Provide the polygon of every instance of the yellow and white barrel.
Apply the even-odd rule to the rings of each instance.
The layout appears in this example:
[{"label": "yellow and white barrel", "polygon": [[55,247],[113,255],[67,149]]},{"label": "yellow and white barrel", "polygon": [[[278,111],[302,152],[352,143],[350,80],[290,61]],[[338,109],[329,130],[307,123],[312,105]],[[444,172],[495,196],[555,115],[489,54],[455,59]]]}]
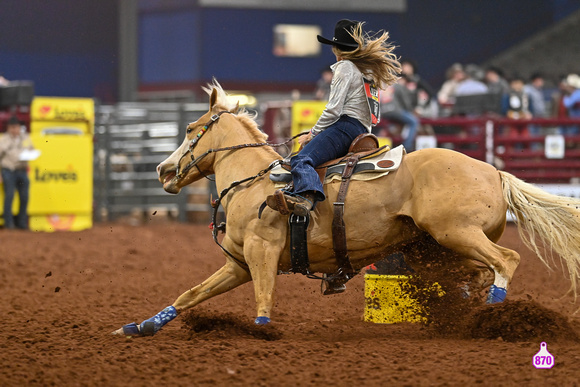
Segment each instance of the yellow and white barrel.
[{"label": "yellow and white barrel", "polygon": [[[365,300],[364,321],[377,323],[390,324],[404,322],[426,322],[426,312],[423,306],[418,303],[408,291],[412,285],[409,284],[410,276],[400,275],[365,274]],[[432,285],[437,288],[440,296],[444,293],[437,283]]]}]

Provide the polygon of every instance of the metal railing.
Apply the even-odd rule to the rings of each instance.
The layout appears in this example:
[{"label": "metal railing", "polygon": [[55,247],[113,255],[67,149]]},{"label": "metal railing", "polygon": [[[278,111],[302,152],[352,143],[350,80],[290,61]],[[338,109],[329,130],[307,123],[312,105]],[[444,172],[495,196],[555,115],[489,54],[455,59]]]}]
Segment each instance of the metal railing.
[{"label": "metal railing", "polygon": [[212,187],[205,182],[188,186],[178,195],[171,195],[165,192],[157,179],[156,166],[173,152],[177,148],[184,137],[187,124],[196,120],[207,112],[207,104],[175,103],[121,103],[111,106],[99,106],[96,112],[94,158],[94,212],[96,221],[113,220],[136,212],[149,213],[163,211],[183,221],[188,220],[188,215],[193,212],[210,213],[209,197]]}]

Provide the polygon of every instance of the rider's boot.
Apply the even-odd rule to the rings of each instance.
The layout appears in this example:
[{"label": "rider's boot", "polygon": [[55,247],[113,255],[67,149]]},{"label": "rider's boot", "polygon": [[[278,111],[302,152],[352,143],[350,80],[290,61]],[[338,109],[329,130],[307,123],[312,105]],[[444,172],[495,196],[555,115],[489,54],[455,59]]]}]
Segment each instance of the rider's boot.
[{"label": "rider's boot", "polygon": [[315,202],[315,192],[306,192],[300,195],[286,192],[282,190],[278,190],[272,195],[268,195],[266,199],[266,204],[272,209],[278,211],[283,215],[289,215],[291,212],[299,216],[307,216],[311,210],[313,210]]}]

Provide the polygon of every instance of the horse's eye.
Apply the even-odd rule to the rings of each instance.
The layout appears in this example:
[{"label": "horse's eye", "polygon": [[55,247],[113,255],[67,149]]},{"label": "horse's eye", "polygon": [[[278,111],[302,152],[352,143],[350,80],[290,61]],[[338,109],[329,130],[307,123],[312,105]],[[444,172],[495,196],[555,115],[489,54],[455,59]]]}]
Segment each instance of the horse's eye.
[{"label": "horse's eye", "polygon": [[186,131],[187,134],[189,134],[194,130],[192,128],[188,127]]}]

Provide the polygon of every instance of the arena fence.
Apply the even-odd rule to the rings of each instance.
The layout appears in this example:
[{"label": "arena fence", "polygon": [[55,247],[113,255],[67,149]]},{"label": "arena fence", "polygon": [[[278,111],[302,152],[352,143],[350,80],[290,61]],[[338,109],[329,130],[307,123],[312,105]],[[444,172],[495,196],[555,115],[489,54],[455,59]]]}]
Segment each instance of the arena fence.
[{"label": "arena fence", "polygon": [[[115,220],[125,216],[150,216],[155,213],[168,215],[183,221],[208,222],[210,214],[209,194],[218,195],[213,184],[204,179],[189,186],[178,195],[171,195],[165,192],[157,180],[156,166],[176,149],[184,136],[187,124],[196,120],[207,111],[207,104],[175,103],[120,103],[113,106],[101,106],[96,109],[94,175],[95,221]],[[526,181],[537,184],[550,192],[561,195],[580,197],[580,119],[545,119],[515,120],[492,116],[462,117],[421,118],[422,130],[416,141],[417,148],[438,147],[453,149],[469,156],[489,163]],[[290,137],[292,103],[263,107],[261,127],[270,137],[270,141],[277,142]],[[401,142],[400,129],[396,124],[383,121],[394,146]],[[290,149],[282,149],[286,154]]]},{"label": "arena fence", "polygon": [[575,185],[580,183],[580,119],[538,119],[518,120],[495,117],[478,117],[474,118],[450,117],[451,118],[421,119],[422,126],[430,126],[434,134],[430,136],[419,136],[417,140],[418,149],[428,138],[432,138],[428,145],[454,149],[480,160],[485,161],[528,182],[540,184],[562,184]]},{"label": "arena fence", "polygon": [[178,195],[172,195],[165,192],[157,179],[156,166],[176,149],[184,137],[187,124],[196,120],[207,112],[207,104],[175,103],[121,103],[111,106],[101,106],[96,109],[94,175],[95,221],[114,220],[128,216],[132,217],[162,215],[174,216],[181,221],[209,219],[209,197],[212,186],[205,180],[189,186]]}]

